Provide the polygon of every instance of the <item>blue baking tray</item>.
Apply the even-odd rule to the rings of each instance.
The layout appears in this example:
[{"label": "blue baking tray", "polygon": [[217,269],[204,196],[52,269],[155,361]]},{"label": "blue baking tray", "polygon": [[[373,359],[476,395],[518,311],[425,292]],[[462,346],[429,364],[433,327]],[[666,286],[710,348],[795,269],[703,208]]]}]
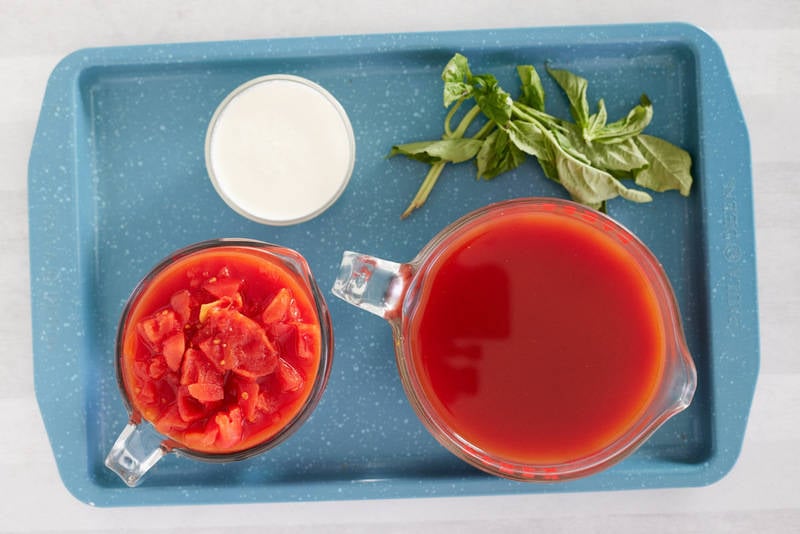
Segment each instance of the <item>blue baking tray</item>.
[{"label": "blue baking tray", "polygon": [[[36,396],[65,487],[82,501],[100,506],[421,497],[696,486],[716,481],[731,469],[739,453],[757,374],[759,357],[749,143],[745,125],[720,49],[708,35],[687,24],[660,24],[595,27],[539,28],[333,37],[88,49],[66,56],[50,77],[30,158],[29,195],[32,313]],[[647,205],[610,201],[609,214],[638,234],[660,259],[674,285],[700,380],[692,407],[667,423],[631,457],[609,470],[582,480],[546,485],[518,483],[488,476],[455,459],[427,434],[407,403],[396,372],[390,328],[383,321],[330,297],[336,344],[332,376],[321,403],[307,424],[287,442],[260,457],[228,465],[206,464],[171,455],[160,462],[139,488],[129,489],[103,465],[104,457],[127,420],[113,366],[115,329],[124,302],[137,281],[162,257],[186,244],[217,237],[248,237],[283,244],[305,254],[322,288],[331,288],[343,249],[352,249],[399,261],[408,260],[440,229],[466,212],[494,201],[521,196],[564,196],[531,162],[491,183],[476,181],[471,163],[447,168],[425,207],[403,222],[399,217],[428,169],[417,161],[384,158],[392,144],[439,137],[442,125],[441,68],[456,50],[468,56],[475,72],[493,72],[508,89],[516,89],[515,65],[525,63],[569,69],[589,79],[589,101],[604,97],[611,118],[623,115],[645,92],[654,103],[655,117],[647,131],[686,148],[693,155],[695,184],[690,198],[666,192]],[[246,80],[273,72],[304,76],[326,87],[348,111],[356,135],[357,159],[352,180],[338,203],[314,220],[291,227],[265,227],[238,216],[215,194],[204,167],[204,134],[213,111],[226,94]],[[567,116],[567,105],[552,81],[545,78],[549,111]]]}]

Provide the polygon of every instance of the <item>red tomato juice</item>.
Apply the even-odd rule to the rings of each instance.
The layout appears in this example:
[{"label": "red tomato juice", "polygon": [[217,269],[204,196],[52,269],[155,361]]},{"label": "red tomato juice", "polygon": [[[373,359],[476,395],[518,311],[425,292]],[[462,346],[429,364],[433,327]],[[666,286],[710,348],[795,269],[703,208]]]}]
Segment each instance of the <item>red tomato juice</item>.
[{"label": "red tomato juice", "polygon": [[606,447],[630,429],[652,398],[664,368],[665,336],[658,301],[642,269],[623,246],[601,230],[581,220],[547,212],[521,213],[481,221],[454,239],[433,261],[420,291],[419,302],[408,322],[418,378],[438,417],[458,435],[486,453],[515,463],[550,465],[582,459]]},{"label": "red tomato juice", "polygon": [[154,276],[131,306],[121,334],[120,372],[127,395],[133,409],[181,447],[208,454],[235,453],[263,443],[284,428],[300,410],[309,396],[317,377],[320,363],[321,341],[320,324],[312,295],[304,281],[263,250],[234,246],[223,246],[197,251],[178,259]]}]

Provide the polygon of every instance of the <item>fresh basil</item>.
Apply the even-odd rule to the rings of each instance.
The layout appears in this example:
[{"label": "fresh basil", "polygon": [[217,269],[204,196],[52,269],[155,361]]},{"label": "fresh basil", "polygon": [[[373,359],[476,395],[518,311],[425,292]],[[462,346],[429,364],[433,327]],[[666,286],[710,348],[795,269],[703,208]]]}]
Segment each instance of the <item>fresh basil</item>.
[{"label": "fresh basil", "polygon": [[545,111],[545,92],[540,78],[535,68],[531,65],[521,65],[517,67],[517,72],[520,79],[521,88],[520,102],[536,110],[543,112]]},{"label": "fresh basil", "polygon": [[510,141],[508,132],[502,129],[495,129],[482,143],[481,148],[477,154],[476,158],[477,170],[477,177],[487,180],[490,180],[503,173],[515,169],[525,161],[525,155],[515,144]]},{"label": "fresh basil", "polygon": [[587,128],[589,121],[589,108],[586,95],[588,86],[588,81],[584,78],[573,74],[566,70],[552,69],[547,66],[547,71],[562,89],[567,96],[570,106],[570,113],[577,124],[583,129]]},{"label": "fresh basil", "polygon": [[[634,185],[658,192],[676,190],[686,197],[692,187],[691,156],[684,150],[662,139],[641,133],[653,120],[653,105],[645,94],[624,118],[609,123],[605,99],[598,100],[596,113],[590,113],[587,97],[588,80],[568,71],[546,67],[547,72],[566,95],[574,123],[545,112],[545,89],[536,69],[530,65],[518,65],[517,72],[520,82],[520,96],[515,101],[492,74],[473,74],[466,56],[455,54],[442,71],[444,106],[450,109],[445,117],[443,139],[395,145],[388,156],[403,155],[430,165],[430,169],[412,202],[403,214],[403,218],[423,205],[446,164],[475,160],[478,178],[488,180],[519,167],[529,155],[535,157],[546,177],[561,184],[573,200],[603,211],[608,200],[619,197],[635,202],[651,202],[650,193],[624,185],[622,180],[632,180]],[[462,104],[473,99],[475,104],[462,115],[456,128],[450,124]],[[487,119],[472,137],[465,136],[472,123],[482,115]]]},{"label": "fresh basil", "polygon": [[392,147],[389,157],[400,154],[426,163],[446,162],[459,163],[470,160],[476,156],[482,145],[482,141],[470,139],[461,138],[459,139],[447,139],[431,141],[416,142]]},{"label": "fresh basil", "polygon": [[489,74],[472,76],[472,94],[481,111],[491,120],[500,125],[505,125],[511,118],[513,106],[513,100],[510,95],[500,87],[495,77]]},{"label": "fresh basil", "polygon": [[691,156],[684,150],[662,139],[648,135],[643,134],[635,137],[635,143],[648,162],[648,166],[635,175],[635,182],[639,185],[658,192],[677,190],[684,196],[688,196],[692,185],[692,177],[689,171],[691,164]]},{"label": "fresh basil", "polygon": [[611,144],[626,141],[640,134],[649,124],[652,119],[653,114],[652,105],[647,96],[643,94],[640,99],[640,104],[634,107],[625,118],[592,131],[588,137],[590,141]]},{"label": "fresh basil", "polygon": [[442,79],[444,82],[444,106],[449,107],[452,103],[467,97],[471,94],[472,88],[469,82],[472,76],[468,64],[467,58],[460,54],[455,54],[445,67],[442,74]]}]

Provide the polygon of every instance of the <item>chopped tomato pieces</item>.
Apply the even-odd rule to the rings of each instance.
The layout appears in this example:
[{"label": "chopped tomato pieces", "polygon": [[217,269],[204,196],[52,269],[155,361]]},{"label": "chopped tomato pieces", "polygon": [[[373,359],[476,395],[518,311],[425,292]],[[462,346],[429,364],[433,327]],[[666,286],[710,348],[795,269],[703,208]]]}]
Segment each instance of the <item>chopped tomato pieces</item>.
[{"label": "chopped tomato pieces", "polygon": [[229,297],[233,299],[239,292],[242,282],[240,279],[214,277],[204,283],[201,287],[217,298]]},{"label": "chopped tomato pieces", "polygon": [[266,414],[272,414],[276,412],[279,408],[279,403],[277,397],[273,395],[268,394],[265,392],[261,392],[259,395],[256,407],[260,411]]},{"label": "chopped tomato pieces", "polygon": [[161,379],[167,372],[168,368],[163,358],[155,357],[150,360],[150,362],[147,371],[147,376],[152,379],[157,380]]},{"label": "chopped tomato pieces", "polygon": [[197,383],[214,384],[222,386],[224,382],[224,377],[206,357],[202,352],[189,348],[185,353],[180,380],[181,385],[188,385]]},{"label": "chopped tomato pieces", "polygon": [[194,383],[187,386],[190,395],[201,402],[211,402],[221,400],[224,398],[224,392],[222,387],[216,384],[202,383]]},{"label": "chopped tomato pieces", "polygon": [[155,428],[160,432],[167,435],[176,430],[185,430],[188,426],[187,422],[182,419],[177,405],[174,405],[166,410],[158,420],[154,424]]},{"label": "chopped tomato pieces", "polygon": [[178,371],[180,368],[184,353],[185,347],[185,338],[183,332],[178,332],[166,338],[163,344],[163,353],[166,363],[170,370],[174,371]]},{"label": "chopped tomato pieces", "polygon": [[313,298],[292,274],[270,260],[234,247],[205,256],[206,250],[180,268],[172,268],[150,281],[152,289],[124,332],[125,355],[122,360],[125,386],[133,406],[162,433],[181,445],[197,452],[220,453],[240,451],[259,444],[278,433],[302,408],[317,377],[321,342]]},{"label": "chopped tomato pieces", "polygon": [[187,387],[183,385],[178,392],[177,403],[180,417],[187,422],[192,422],[201,418],[204,417],[206,410],[204,406],[201,402],[191,395]]},{"label": "chopped tomato pieces", "polygon": [[146,342],[155,350],[160,350],[163,340],[167,337],[180,329],[180,324],[174,311],[168,309],[164,309],[139,323],[137,329]]},{"label": "chopped tomato pieces", "polygon": [[297,327],[298,331],[297,346],[297,354],[300,358],[307,359],[313,358],[317,354],[320,349],[320,330],[318,325],[314,324],[298,324]]},{"label": "chopped tomato pieces", "polygon": [[261,318],[263,323],[267,325],[277,322],[283,322],[288,314],[289,306],[293,298],[289,289],[285,288],[281,288],[281,289],[264,310]]},{"label": "chopped tomato pieces", "polygon": [[212,420],[205,427],[186,431],[183,435],[183,441],[187,446],[196,450],[207,450],[213,446],[220,430]]},{"label": "chopped tomato pieces", "polygon": [[223,308],[214,308],[209,311],[206,321],[211,327],[210,336],[199,344],[201,348],[215,365],[221,370],[230,370],[238,374],[252,378],[262,377],[273,372],[277,364],[277,352],[258,323],[237,311]]},{"label": "chopped tomato pieces", "polygon": [[243,430],[243,418],[241,409],[238,406],[231,409],[227,414],[222,412],[218,413],[214,419],[219,429],[219,433],[216,440],[217,445],[223,448],[229,448],[235,445],[242,438]]},{"label": "chopped tomato pieces", "polygon": [[256,415],[256,409],[260,387],[258,383],[247,379],[239,375],[235,375],[230,378],[231,391],[232,395],[237,399],[238,405],[241,409],[244,417],[247,421],[253,421]]},{"label": "chopped tomato pieces", "polygon": [[287,362],[281,358],[279,358],[279,364],[278,373],[281,386],[281,391],[297,391],[303,384],[303,379],[299,372]]},{"label": "chopped tomato pieces", "polygon": [[170,305],[177,315],[181,322],[185,324],[189,321],[191,313],[191,295],[187,288],[174,293],[170,299]]}]

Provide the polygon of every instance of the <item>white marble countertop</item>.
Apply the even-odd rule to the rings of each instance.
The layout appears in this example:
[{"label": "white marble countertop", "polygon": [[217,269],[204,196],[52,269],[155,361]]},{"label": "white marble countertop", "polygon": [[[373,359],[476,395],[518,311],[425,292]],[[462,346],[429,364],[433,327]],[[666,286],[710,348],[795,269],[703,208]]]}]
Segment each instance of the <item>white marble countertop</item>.
[{"label": "white marble countertop", "polygon": [[[794,217],[800,210],[800,183],[794,165],[800,164],[800,152],[793,143],[800,138],[800,110],[796,95],[800,82],[800,3],[795,0],[634,2],[619,0],[542,0],[523,2],[429,0],[397,2],[347,1],[124,1],[0,0],[0,141],[0,286],[5,312],[0,323],[0,427],[0,532],[214,532],[229,530],[239,532],[455,532],[610,532],[797,532],[800,526],[800,358],[793,334],[800,326],[800,226]],[[31,339],[26,183],[28,158],[46,81],[57,61],[75,49],[94,46],[392,32],[638,22],[685,21],[704,28],[722,47],[748,124],[752,146],[762,358],[757,389],[740,460],[721,482],[702,488],[568,494],[307,503],[96,509],[75,500],[61,483],[34,396]]]}]

